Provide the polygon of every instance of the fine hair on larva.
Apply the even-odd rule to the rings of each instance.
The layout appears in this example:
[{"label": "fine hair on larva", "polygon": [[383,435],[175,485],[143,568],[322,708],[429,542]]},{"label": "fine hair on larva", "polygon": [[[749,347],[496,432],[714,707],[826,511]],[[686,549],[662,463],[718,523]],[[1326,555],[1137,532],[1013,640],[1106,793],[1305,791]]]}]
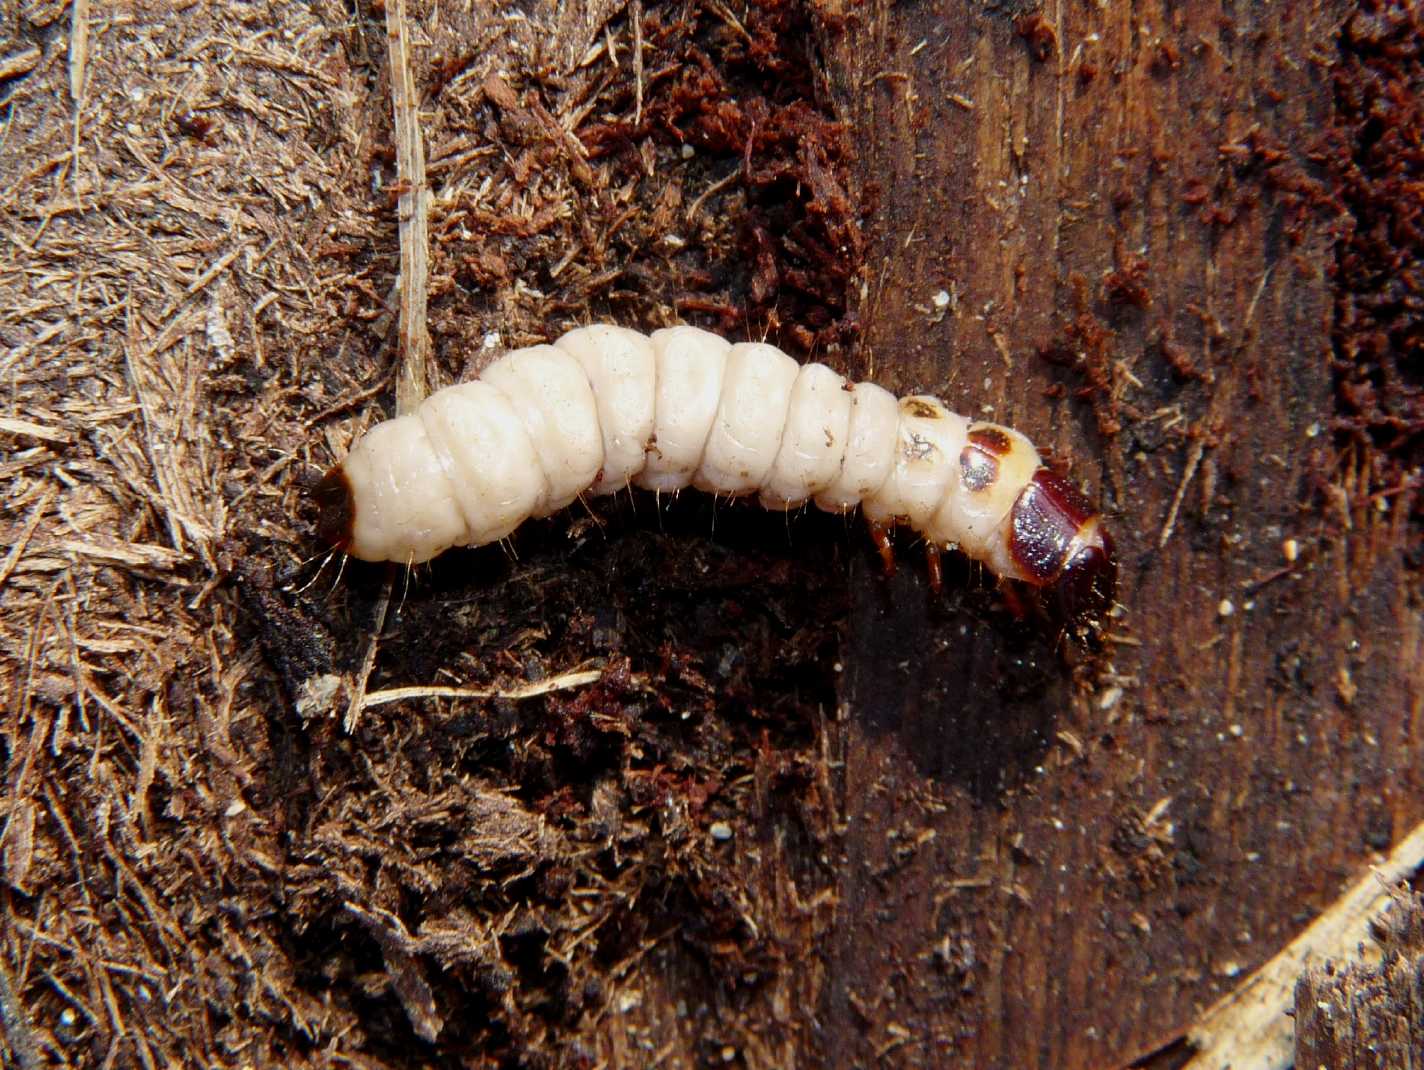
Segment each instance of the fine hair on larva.
[{"label": "fine hair on larva", "polygon": [[317,486],[318,533],[326,543],[360,560],[417,564],[456,546],[477,546],[505,538],[528,518],[548,516],[585,494],[605,495],[631,486],[671,493],[691,486],[720,496],[755,496],[767,509],[788,510],[810,502],[831,513],[861,509],[888,568],[893,560],[889,532],[898,523],[919,532],[930,550],[931,581],[939,586],[938,550],[957,549],[1004,579],[1018,580],[1055,596],[1067,621],[1096,628],[1113,600],[1117,570],[1112,540],[1099,514],[1072,485],[1043,465],[1032,443],[1013,429],[951,413],[939,399],[918,394],[898,399],[874,383],[852,383],[823,363],[801,364],[771,344],[733,343],[697,327],[675,326],[647,334],[599,323],[569,331],[553,343],[511,350],[484,369],[476,379],[436,391],[411,412],[368,429]]}]

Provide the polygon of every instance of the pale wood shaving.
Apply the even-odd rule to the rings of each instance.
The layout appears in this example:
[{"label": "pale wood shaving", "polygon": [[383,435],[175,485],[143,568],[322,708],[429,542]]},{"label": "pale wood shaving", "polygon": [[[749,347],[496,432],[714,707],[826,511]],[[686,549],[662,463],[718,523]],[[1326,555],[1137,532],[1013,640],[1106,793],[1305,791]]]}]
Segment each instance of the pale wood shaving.
[{"label": "pale wood shaving", "polygon": [[71,31],[69,53],[69,87],[71,99],[77,104],[83,100],[85,75],[88,60],[89,18],[90,0],[73,0],[71,15]]},{"label": "pale wood shaving", "polygon": [[1329,960],[1355,960],[1373,947],[1372,924],[1388,909],[1396,886],[1424,867],[1424,823],[1419,824],[1376,865],[1288,945],[1206,1013],[1188,1032],[1188,1040],[1198,1052],[1182,1070],[1286,1070],[1294,1061],[1294,1022],[1287,1012],[1293,1005],[1295,984],[1307,966]]},{"label": "pale wood shaving", "polygon": [[390,0],[386,5],[386,19],[389,42],[390,74],[399,187],[402,191],[398,200],[401,267],[399,309],[400,371],[396,384],[397,414],[410,413],[430,393],[430,342],[426,321],[429,279],[429,232],[430,190],[427,183],[418,102],[410,67],[409,42],[405,0]]},{"label": "pale wood shaving", "polygon": [[73,441],[73,434],[67,430],[56,428],[30,420],[11,417],[0,416],[0,433],[36,439],[57,444],[67,444]]},{"label": "pale wood shaving", "polygon": [[546,680],[506,689],[469,688],[433,686],[415,686],[387,689],[365,694],[361,708],[368,709],[389,703],[409,700],[439,698],[456,699],[475,698],[520,700],[579,687],[595,682],[603,676],[602,670],[582,670],[559,675]]}]

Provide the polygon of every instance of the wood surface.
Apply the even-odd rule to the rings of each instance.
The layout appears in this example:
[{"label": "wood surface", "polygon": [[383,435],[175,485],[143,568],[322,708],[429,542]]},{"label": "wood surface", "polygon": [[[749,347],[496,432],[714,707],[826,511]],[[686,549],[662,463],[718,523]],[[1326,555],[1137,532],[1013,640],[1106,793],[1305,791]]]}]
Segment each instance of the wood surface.
[{"label": "wood surface", "polygon": [[[1306,211],[1260,181],[1264,150],[1309,177],[1312,147],[1333,106],[1324,67],[1342,11],[1338,5],[1061,5],[1049,6],[1042,59],[1007,15],[880,4],[855,12],[855,31],[832,39],[835,79],[863,136],[858,178],[879,193],[866,259],[871,281],[861,358],[901,388],[947,383],[951,402],[986,405],[1071,461],[1074,476],[1101,490],[1120,542],[1123,616],[1092,690],[1047,687],[1009,696],[984,684],[984,667],[1002,657],[985,630],[938,629],[921,601],[855,583],[846,649],[845,796],[847,839],[825,1021],[831,1048],[866,1061],[902,1031],[905,1065],[1107,1066],[1154,1049],[1287,938],[1379,848],[1420,819],[1418,616],[1400,560],[1406,518],[1350,507],[1349,471],[1333,474],[1322,432],[1330,423],[1331,213]],[[934,956],[943,941],[972,948],[980,970],[970,993],[945,994]],[[1021,787],[975,803],[955,784],[967,763],[978,777],[1015,776]],[[958,295],[957,313],[932,326],[920,309],[939,288]],[[1102,385],[1088,401],[1046,399],[1053,383]],[[1038,357],[1048,347],[1067,347],[1086,367],[1061,372]],[[1140,265],[1141,300],[1114,293],[1114,276]],[[1014,763],[1002,735],[1050,742]],[[1177,345],[1201,379],[1184,382],[1163,349]],[[1281,546],[1290,537],[1307,549],[1289,566]],[[1323,502],[1319,477],[1338,488],[1335,509]],[[904,859],[903,839],[924,844]],[[1230,221],[1204,219],[1219,205]]]},{"label": "wood surface", "polygon": [[[154,3],[24,3],[0,29],[0,235],[0,479],[0,1040],[16,1065],[476,1067],[1168,1067],[1186,1057],[1188,1028],[1424,820],[1424,711],[1418,578],[1420,402],[1405,363],[1418,349],[1416,182],[1420,16],[1411,3],[729,3],[307,4]],[[856,523],[813,513],[784,517],[734,503],[621,496],[527,525],[508,546],[454,553],[408,576],[314,557],[309,486],[363,428],[394,410],[397,383],[445,384],[509,348],[597,319],[650,330],[679,320],[749,338],[1023,429],[1103,508],[1118,542],[1121,606],[1100,646],[1082,645],[953,554],[937,596],[908,537],[888,579]],[[420,154],[429,188],[404,183]]]}]

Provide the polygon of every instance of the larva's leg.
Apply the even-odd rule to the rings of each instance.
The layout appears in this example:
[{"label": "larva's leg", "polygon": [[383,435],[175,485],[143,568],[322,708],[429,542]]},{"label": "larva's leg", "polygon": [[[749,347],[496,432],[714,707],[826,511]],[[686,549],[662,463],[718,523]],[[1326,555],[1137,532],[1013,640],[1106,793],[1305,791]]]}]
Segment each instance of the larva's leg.
[{"label": "larva's leg", "polygon": [[1006,607],[1015,620],[1021,622],[1026,620],[1030,615],[1030,604],[1026,602],[1018,588],[1011,582],[1004,579],[999,585],[1000,594]]},{"label": "larva's leg", "polygon": [[937,596],[943,593],[943,577],[940,548],[932,543],[926,543],[926,554],[927,572],[932,592]]},{"label": "larva's leg", "polygon": [[887,578],[894,575],[896,567],[893,544],[891,537],[891,526],[886,523],[867,519],[867,525],[870,536],[880,556],[885,574]]}]

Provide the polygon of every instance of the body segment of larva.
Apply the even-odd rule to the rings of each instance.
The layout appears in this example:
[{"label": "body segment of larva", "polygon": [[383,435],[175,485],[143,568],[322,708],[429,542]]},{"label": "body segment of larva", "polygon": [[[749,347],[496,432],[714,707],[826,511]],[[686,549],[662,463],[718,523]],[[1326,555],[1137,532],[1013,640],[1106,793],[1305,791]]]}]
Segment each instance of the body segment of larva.
[{"label": "body segment of larva", "polygon": [[552,344],[511,351],[484,370],[477,381],[439,390],[414,412],[371,428],[318,486],[319,530],[326,542],[360,559],[416,563],[454,546],[483,544],[508,536],[525,518],[553,513],[584,492],[608,493],[629,485],[674,492],[691,485],[719,495],[758,495],[767,508],[787,509],[811,500],[830,512],[861,507],[888,559],[887,527],[902,523],[921,533],[932,549],[958,548],[999,575],[1052,591],[1067,619],[1095,625],[1112,602],[1116,575],[1113,545],[1100,517],[1072,486],[1043,466],[1033,444],[1012,429],[959,417],[932,396],[899,399],[873,384],[851,384],[822,364],[801,365],[773,346],[757,343],[730,344],[706,331],[681,326],[643,335],[618,327],[598,325],[574,330]]},{"label": "body segment of larva", "polygon": [[[957,475],[954,461],[963,449],[969,422],[963,417],[948,411],[937,399],[921,396],[909,396],[898,403],[894,462],[888,477],[879,489],[864,500],[862,507],[868,520],[884,523],[902,523],[923,532],[942,503],[949,500]],[[948,533],[939,542],[954,543],[962,541]]]},{"label": "body segment of larva", "polygon": [[696,488],[713,493],[737,495],[758,491],[763,486],[775,462],[788,415],[793,388],[801,368],[795,360],[780,350],[763,343],[738,343],[730,349],[718,407],[694,482]]},{"label": "body segment of larva", "polygon": [[427,560],[446,546],[467,540],[470,524],[457,503],[451,482],[419,416],[409,415],[374,426],[355,446],[342,466],[343,477],[354,488],[362,488],[359,496],[353,491],[346,513],[344,540],[352,547],[359,547],[360,555],[375,560]]},{"label": "body segment of larva", "polygon": [[653,438],[655,422],[657,373],[654,345],[648,338],[630,329],[606,325],[594,325],[569,332],[558,340],[558,347],[574,356],[586,373],[596,402],[598,419],[602,430],[604,454],[602,470],[590,488],[593,494],[608,494],[624,488],[645,468],[648,444]]},{"label": "body segment of larva", "polygon": [[674,492],[690,485],[702,461],[703,452],[717,412],[731,344],[717,336],[694,327],[680,326],[655,331],[650,338],[654,348],[656,373],[654,433],[647,446],[645,467],[633,482],[646,490]]},{"label": "body segment of larva", "polygon": [[768,509],[788,509],[799,505],[830,487],[839,475],[846,455],[853,396],[844,378],[824,365],[813,363],[800,368],[791,392],[789,407],[775,461],[760,491],[760,500]]},{"label": "body segment of larva", "polygon": [[894,467],[899,414],[896,398],[883,388],[871,383],[857,383],[851,388],[852,406],[848,426],[845,451],[839,472],[829,487],[816,495],[816,504],[825,511],[842,512],[855,508],[882,487]]},{"label": "body segment of larva", "polygon": [[[507,395],[528,431],[549,489],[531,515],[544,517],[565,507],[593,485],[604,465],[604,440],[592,386],[580,362],[566,350],[549,344],[511,351],[484,370],[479,379]],[[528,479],[537,483],[540,472],[530,472]]]},{"label": "body segment of larva", "polygon": [[[474,381],[436,392],[417,411],[468,527],[457,541],[475,545],[496,541],[511,533],[549,499],[549,485],[529,432],[506,394],[486,381]],[[538,478],[530,478],[531,467],[539,472]]]}]

